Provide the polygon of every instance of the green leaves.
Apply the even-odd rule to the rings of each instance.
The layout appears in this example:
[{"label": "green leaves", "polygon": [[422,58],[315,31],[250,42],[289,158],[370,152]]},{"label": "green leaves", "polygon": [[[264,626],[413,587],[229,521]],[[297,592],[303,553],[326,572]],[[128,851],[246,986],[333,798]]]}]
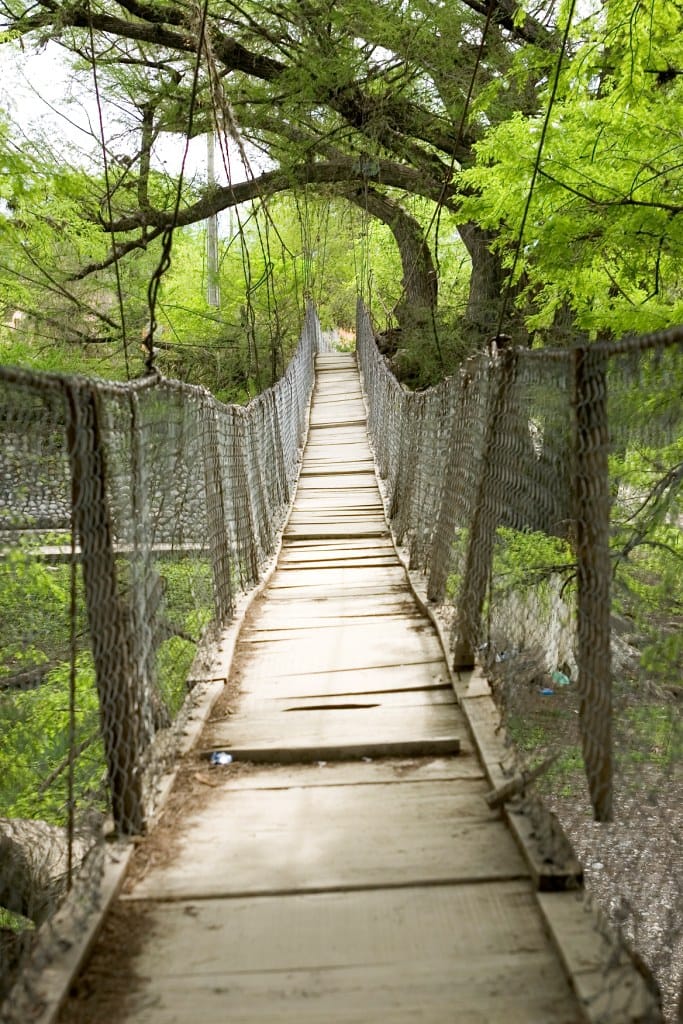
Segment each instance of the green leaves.
[{"label": "green leaves", "polygon": [[679,257],[683,247],[683,139],[680,112],[683,107],[683,80],[675,79],[660,85],[651,70],[674,59],[672,40],[682,26],[680,9],[668,0],[657,0],[653,13],[623,1],[611,5],[607,21],[597,15],[563,75],[560,96],[554,106],[523,240],[519,236],[522,214],[537,153],[541,115],[517,115],[491,130],[477,148],[478,166],[462,174],[461,183],[477,193],[465,202],[463,213],[500,232],[499,249],[509,263],[521,240],[519,274],[526,284],[520,300],[530,330],[544,332],[552,327],[555,314],[566,304],[572,308],[577,326],[592,337],[658,329],[683,318],[683,306],[679,284]]}]

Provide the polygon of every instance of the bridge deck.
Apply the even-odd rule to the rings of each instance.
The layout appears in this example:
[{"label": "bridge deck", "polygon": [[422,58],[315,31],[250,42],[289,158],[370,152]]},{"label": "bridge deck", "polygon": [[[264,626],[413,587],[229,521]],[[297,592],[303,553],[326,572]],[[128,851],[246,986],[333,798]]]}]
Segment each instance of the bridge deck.
[{"label": "bridge deck", "polygon": [[[573,987],[548,935],[525,861],[499,813],[488,809],[484,796],[489,787],[455,700],[438,638],[415,602],[387,531],[368,444],[357,370],[351,356],[321,356],[301,479],[276,570],[241,632],[234,667],[241,695],[220,700],[184,775],[184,815],[166,827],[171,847],[142,859],[112,914],[124,930],[125,968],[111,965],[112,932],[95,958],[95,977],[66,1006],[61,1020],[156,1024],[386,1024],[446,1024],[574,1024],[585,1019]],[[211,749],[230,749],[237,763],[209,772],[200,755]]]}]

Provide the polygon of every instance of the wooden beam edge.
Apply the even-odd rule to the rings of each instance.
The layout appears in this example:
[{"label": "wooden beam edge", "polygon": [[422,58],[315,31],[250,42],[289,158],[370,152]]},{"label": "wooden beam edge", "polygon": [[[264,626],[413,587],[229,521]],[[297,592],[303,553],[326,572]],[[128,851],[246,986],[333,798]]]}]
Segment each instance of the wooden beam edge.
[{"label": "wooden beam edge", "polygon": [[660,998],[656,984],[644,964],[632,955],[621,938],[607,923],[602,913],[588,903],[584,892],[542,892],[537,894],[537,901],[547,930],[581,1006],[586,1024],[662,1024],[663,1020]]}]

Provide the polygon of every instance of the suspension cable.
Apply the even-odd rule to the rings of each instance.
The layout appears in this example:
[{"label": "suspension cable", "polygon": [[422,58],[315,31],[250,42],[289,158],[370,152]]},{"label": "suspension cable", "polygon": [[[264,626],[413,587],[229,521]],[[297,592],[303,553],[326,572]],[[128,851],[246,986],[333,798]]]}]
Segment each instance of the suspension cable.
[{"label": "suspension cable", "polygon": [[208,9],[208,0],[203,0],[202,10],[199,28],[199,37],[193,75],[184,151],[177,186],[172,222],[164,231],[162,237],[162,252],[158,265],[151,278],[148,287],[149,327],[143,342],[146,350],[145,369],[147,374],[155,373],[154,356],[154,335],[156,328],[156,307],[159,290],[163,276],[171,266],[171,254],[174,234],[177,224],[182,196],[185,169],[192,132],[198,90],[199,74],[203,49],[202,42],[204,38]]},{"label": "suspension cable", "polygon": [[[109,223],[113,224],[112,194],[110,185],[109,166],[104,129],[104,123],[95,52],[94,34],[91,11],[90,0],[87,6],[91,62],[100,136],[105,184],[107,211]],[[116,245],[115,233],[110,231],[112,251],[115,272],[117,295],[121,325],[125,371],[127,381],[131,378],[129,360],[125,310],[119,262],[119,256]]]},{"label": "suspension cable", "polygon": [[496,340],[500,337],[503,323],[523,242],[524,232],[530,208],[536,181],[539,173],[542,154],[550,119],[558,88],[561,69],[576,4],[576,0],[571,0],[570,6],[559,52],[551,91],[542,129],[522,218],[515,247],[513,263],[507,280],[506,287],[501,305],[496,333]]},{"label": "suspension cable", "polygon": [[443,183],[435,212],[427,230],[427,236],[433,225],[435,225],[435,236],[434,251],[435,269],[438,277],[440,273],[439,250],[439,236],[442,212],[448,183],[451,179],[455,168],[457,148],[461,143],[477,76],[480,65],[483,58],[484,50],[496,2],[496,0],[489,0],[486,17],[473,68],[453,148],[448,174]]}]

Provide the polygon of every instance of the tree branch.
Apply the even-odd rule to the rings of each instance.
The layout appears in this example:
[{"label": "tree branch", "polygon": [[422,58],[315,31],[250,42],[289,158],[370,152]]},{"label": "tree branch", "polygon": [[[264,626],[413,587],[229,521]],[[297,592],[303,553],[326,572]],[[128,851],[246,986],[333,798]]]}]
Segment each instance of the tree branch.
[{"label": "tree branch", "polygon": [[670,213],[674,216],[683,212],[683,205],[679,205],[660,202],[637,200],[627,196],[622,196],[615,199],[600,199],[584,192],[562,181],[540,167],[539,174],[572,194],[583,199],[591,205],[603,208],[607,207],[632,206],[659,209]]},{"label": "tree branch", "polygon": [[[438,201],[442,196],[442,186],[438,182],[426,180],[415,168],[386,161],[345,159],[332,162],[305,164],[295,168],[265,172],[258,177],[232,185],[212,189],[198,201],[181,211],[175,219],[176,226],[185,226],[202,221],[219,212],[251,200],[306,185],[330,185],[352,182],[362,183],[371,180],[376,184],[402,189]],[[172,212],[159,210],[140,211],[103,226],[107,232],[123,233],[147,226],[163,230],[174,221]],[[455,187],[447,186],[444,205],[453,210],[457,208]]]}]

